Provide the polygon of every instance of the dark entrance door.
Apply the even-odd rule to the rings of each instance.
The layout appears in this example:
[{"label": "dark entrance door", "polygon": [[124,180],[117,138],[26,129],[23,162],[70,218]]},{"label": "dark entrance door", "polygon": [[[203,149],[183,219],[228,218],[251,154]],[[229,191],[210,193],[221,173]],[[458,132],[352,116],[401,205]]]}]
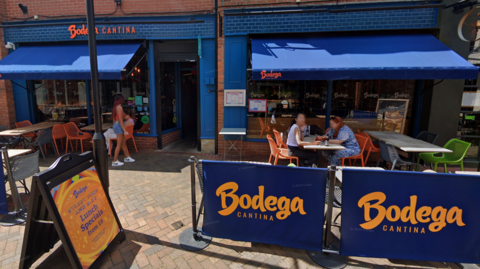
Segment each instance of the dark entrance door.
[{"label": "dark entrance door", "polygon": [[181,71],[180,70],[181,94],[181,111],[182,133],[182,139],[193,141],[196,143],[197,137],[197,76],[196,63],[194,62],[192,63],[180,63]]}]

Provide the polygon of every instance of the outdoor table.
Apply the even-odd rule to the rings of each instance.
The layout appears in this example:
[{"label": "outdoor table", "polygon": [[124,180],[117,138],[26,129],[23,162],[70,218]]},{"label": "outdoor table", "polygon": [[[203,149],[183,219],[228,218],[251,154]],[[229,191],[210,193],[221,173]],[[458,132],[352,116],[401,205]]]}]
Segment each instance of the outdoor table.
[{"label": "outdoor table", "polygon": [[[304,146],[303,145],[304,149],[309,149],[328,150],[342,150],[346,149],[346,148],[338,144],[329,144],[328,146],[322,145],[308,145]],[[304,137],[304,141],[307,142],[314,142],[316,136],[314,135],[308,137]]]},{"label": "outdoor table", "polygon": [[[224,139],[224,140],[229,141],[230,145],[229,149],[227,150],[226,151],[226,146],[224,146],[224,161],[226,157],[226,154],[231,150],[235,150],[238,154],[239,152],[240,160],[241,162],[243,143],[243,135],[246,135],[246,128],[222,128],[219,134],[224,136]],[[240,148],[240,152],[236,147],[236,142],[237,144],[238,140],[233,140],[236,141],[232,143],[232,140],[226,140],[225,137],[228,135],[240,135],[241,144]]]},{"label": "outdoor table", "polygon": [[25,134],[38,131],[43,129],[47,129],[59,124],[63,124],[63,122],[41,122],[43,123],[34,124],[30,126],[22,127],[14,129],[8,130],[7,130],[0,132],[0,136],[21,136]]},{"label": "outdoor table", "polygon": [[32,152],[32,150],[30,149],[8,149],[8,156],[9,158],[13,158],[19,156]]},{"label": "outdoor table", "polygon": [[[95,126],[93,123],[92,125],[86,126],[80,129],[83,131],[90,131],[94,132],[95,130]],[[104,131],[108,129],[113,127],[113,123],[102,123],[102,131]]]},{"label": "outdoor table", "polygon": [[335,174],[337,179],[341,182],[342,182],[342,170],[349,169],[354,169],[371,170],[385,170],[384,168],[378,167],[361,167],[343,166],[339,166],[338,169]]},{"label": "outdoor table", "polygon": [[405,152],[412,153],[428,153],[426,152],[435,153],[452,153],[452,151],[436,145],[417,139],[408,136],[392,131],[366,131],[364,132],[370,135],[370,136],[382,141],[387,142],[393,145],[397,148]]},{"label": "outdoor table", "polygon": [[470,175],[475,175],[480,176],[480,172],[475,172],[471,171],[473,172],[467,171],[456,171],[455,174]]}]

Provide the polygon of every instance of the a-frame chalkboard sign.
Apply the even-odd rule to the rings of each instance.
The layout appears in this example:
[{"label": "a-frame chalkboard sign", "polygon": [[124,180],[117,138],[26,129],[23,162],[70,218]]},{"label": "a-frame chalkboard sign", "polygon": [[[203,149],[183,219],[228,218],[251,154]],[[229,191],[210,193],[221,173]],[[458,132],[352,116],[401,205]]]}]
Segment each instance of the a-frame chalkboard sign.
[{"label": "a-frame chalkboard sign", "polygon": [[27,214],[27,219],[19,269],[28,268],[40,257],[47,252],[60,240],[73,268],[98,268],[101,261],[114,243],[123,241],[125,237],[123,229],[111,201],[102,184],[96,171],[92,152],[87,152],[81,155],[69,154],[61,157],[48,169],[38,174],[33,177],[31,192]]}]

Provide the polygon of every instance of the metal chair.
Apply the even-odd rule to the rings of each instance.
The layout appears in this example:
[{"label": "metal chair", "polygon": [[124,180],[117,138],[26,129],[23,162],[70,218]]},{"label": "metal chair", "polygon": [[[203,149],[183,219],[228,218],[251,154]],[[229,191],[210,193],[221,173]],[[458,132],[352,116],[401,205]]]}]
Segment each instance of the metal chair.
[{"label": "metal chair", "polygon": [[32,146],[35,150],[35,147],[38,147],[45,161],[46,161],[46,159],[44,150],[44,148],[46,152],[47,147],[46,147],[50,142],[52,146],[55,150],[55,146],[53,142],[52,133],[52,128],[47,128],[49,129],[42,129],[38,134],[37,139],[31,142],[26,141],[25,145],[28,146]]},{"label": "metal chair", "polygon": [[438,136],[437,134],[431,133],[427,131],[422,131],[416,136],[416,140],[417,139],[433,144],[435,144],[435,142]]},{"label": "metal chair", "polygon": [[391,164],[390,169],[390,170],[394,170],[396,166],[396,165],[401,166],[407,166],[408,170],[411,165],[416,166],[420,165],[419,164],[411,161],[406,158],[402,157],[399,156],[397,151],[395,147],[391,144],[380,140],[379,142],[380,148],[380,159],[377,164],[377,167],[381,166],[380,165],[380,161],[382,160],[390,164]]},{"label": "metal chair", "polygon": [[20,182],[25,190],[25,193],[30,194],[30,192],[26,184],[25,179],[30,177],[34,175],[39,172],[39,151],[28,155],[19,156],[14,158],[10,161],[11,171],[8,171],[9,173],[11,172],[13,178],[15,182]]},{"label": "metal chair", "polygon": [[[23,138],[20,136],[0,136],[0,147],[4,147],[5,146],[9,148],[12,148],[18,146],[21,141],[23,141]],[[8,130],[8,127],[4,126],[0,126],[0,132],[3,131]]]}]

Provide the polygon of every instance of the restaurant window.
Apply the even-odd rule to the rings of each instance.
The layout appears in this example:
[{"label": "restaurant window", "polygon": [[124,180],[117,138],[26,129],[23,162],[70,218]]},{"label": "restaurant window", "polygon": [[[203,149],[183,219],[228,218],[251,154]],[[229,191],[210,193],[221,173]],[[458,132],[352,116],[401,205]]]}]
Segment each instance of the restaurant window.
[{"label": "restaurant window", "polygon": [[99,83],[100,96],[102,107],[102,122],[112,122],[112,118],[111,116],[114,100],[114,96],[117,94],[122,94],[126,102],[123,106],[125,113],[129,110],[133,111],[136,117],[134,130],[139,130],[147,121],[149,124],[149,107],[150,101],[148,98],[150,93],[148,79],[148,66],[145,48],[140,47],[133,57],[122,72],[122,80],[101,80]]},{"label": "restaurant window", "polygon": [[163,131],[177,127],[177,93],[176,68],[174,62],[160,62],[160,73],[162,77],[160,84],[161,95],[162,123],[162,129]]},{"label": "restaurant window", "polygon": [[67,122],[72,121],[81,126],[88,124],[87,110],[85,81],[81,80],[35,80],[34,83],[37,108],[36,114],[38,122],[50,121]]},{"label": "restaurant window", "polygon": [[305,81],[292,80],[288,81],[251,81],[248,83],[247,96],[247,108],[251,101],[266,99],[267,105],[267,112],[247,112],[247,138],[252,139],[265,139],[268,133],[273,137],[273,128],[283,134],[289,129],[296,114],[301,112],[305,114],[308,125],[313,126],[315,131],[323,130],[325,126],[325,121],[326,101],[328,85],[327,81]]},{"label": "restaurant window", "polygon": [[479,153],[480,135],[480,86],[478,80],[466,80],[464,88],[460,114],[459,117],[459,126],[457,132],[457,137],[462,140],[471,143],[471,145],[468,150],[465,157],[465,162],[479,161],[480,151]]},{"label": "restaurant window", "polygon": [[415,89],[415,80],[350,80],[346,81],[333,81],[332,103],[331,116],[340,116],[349,127],[356,133],[359,131],[394,131],[405,134],[409,134],[409,129]]}]

